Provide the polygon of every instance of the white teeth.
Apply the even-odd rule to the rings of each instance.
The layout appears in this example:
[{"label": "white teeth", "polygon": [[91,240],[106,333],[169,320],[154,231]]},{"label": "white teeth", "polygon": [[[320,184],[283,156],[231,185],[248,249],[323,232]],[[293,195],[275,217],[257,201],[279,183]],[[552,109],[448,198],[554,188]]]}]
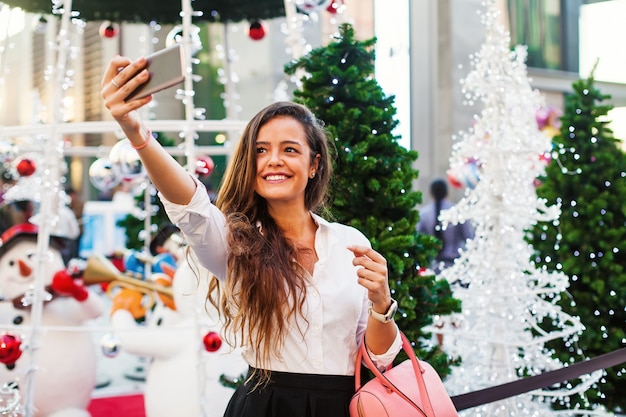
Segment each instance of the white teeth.
[{"label": "white teeth", "polygon": [[283,180],[287,178],[286,176],[282,175],[270,175],[266,177],[266,180],[272,181]]}]

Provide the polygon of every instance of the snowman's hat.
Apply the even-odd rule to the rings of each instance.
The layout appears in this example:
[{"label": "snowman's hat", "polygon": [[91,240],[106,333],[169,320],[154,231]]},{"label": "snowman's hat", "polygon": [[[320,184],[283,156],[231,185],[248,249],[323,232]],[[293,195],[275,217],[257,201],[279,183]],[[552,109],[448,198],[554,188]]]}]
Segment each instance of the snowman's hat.
[{"label": "snowman's hat", "polygon": [[150,243],[150,251],[153,256],[159,255],[158,248],[164,244],[171,235],[180,231],[178,227],[170,223],[166,223],[161,225],[159,229],[155,234],[152,239]]},{"label": "snowman's hat", "polygon": [[[27,239],[36,241],[38,237],[38,227],[31,223],[22,223],[11,226],[0,235],[0,258],[13,246],[20,241]],[[50,244],[57,249],[62,249],[65,245],[66,239],[56,236],[50,236]]]}]

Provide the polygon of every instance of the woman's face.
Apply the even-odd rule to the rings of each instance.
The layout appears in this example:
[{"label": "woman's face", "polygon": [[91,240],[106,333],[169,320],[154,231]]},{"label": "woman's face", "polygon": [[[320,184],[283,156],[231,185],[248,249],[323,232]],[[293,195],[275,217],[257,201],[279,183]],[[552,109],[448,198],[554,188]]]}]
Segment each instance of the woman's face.
[{"label": "woman's face", "polygon": [[257,163],[257,171],[255,191],[271,205],[278,204],[304,204],[305,189],[310,178],[316,171],[320,156],[316,156],[312,165],[310,156],[311,152],[304,129],[300,122],[289,116],[279,116],[272,119],[260,128],[256,141]]}]

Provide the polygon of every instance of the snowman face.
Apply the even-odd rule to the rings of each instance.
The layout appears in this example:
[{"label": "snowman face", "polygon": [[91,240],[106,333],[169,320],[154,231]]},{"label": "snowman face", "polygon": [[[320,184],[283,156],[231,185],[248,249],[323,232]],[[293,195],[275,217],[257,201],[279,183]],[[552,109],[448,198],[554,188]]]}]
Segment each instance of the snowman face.
[{"label": "snowman face", "polygon": [[[35,277],[37,273],[37,240],[29,238],[27,239],[22,239],[11,246],[0,259],[0,295],[6,300],[12,300],[23,295],[28,290],[33,286]],[[49,248],[49,255],[43,265],[44,286],[51,284],[53,275],[58,271],[64,269],[64,264],[60,252],[55,248]]]}]

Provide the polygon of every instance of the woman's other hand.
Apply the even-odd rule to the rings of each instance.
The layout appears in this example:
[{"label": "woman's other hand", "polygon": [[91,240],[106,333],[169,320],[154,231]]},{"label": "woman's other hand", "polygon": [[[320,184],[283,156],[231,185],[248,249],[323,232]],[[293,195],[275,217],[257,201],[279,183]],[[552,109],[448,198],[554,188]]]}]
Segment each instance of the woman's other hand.
[{"label": "woman's other hand", "polygon": [[368,290],[368,297],[376,311],[386,311],[391,303],[391,298],[388,280],[388,271],[386,259],[380,254],[371,248],[364,246],[353,246],[347,248],[354,253],[355,257],[353,260],[353,265],[362,267],[357,270],[358,283]]}]

